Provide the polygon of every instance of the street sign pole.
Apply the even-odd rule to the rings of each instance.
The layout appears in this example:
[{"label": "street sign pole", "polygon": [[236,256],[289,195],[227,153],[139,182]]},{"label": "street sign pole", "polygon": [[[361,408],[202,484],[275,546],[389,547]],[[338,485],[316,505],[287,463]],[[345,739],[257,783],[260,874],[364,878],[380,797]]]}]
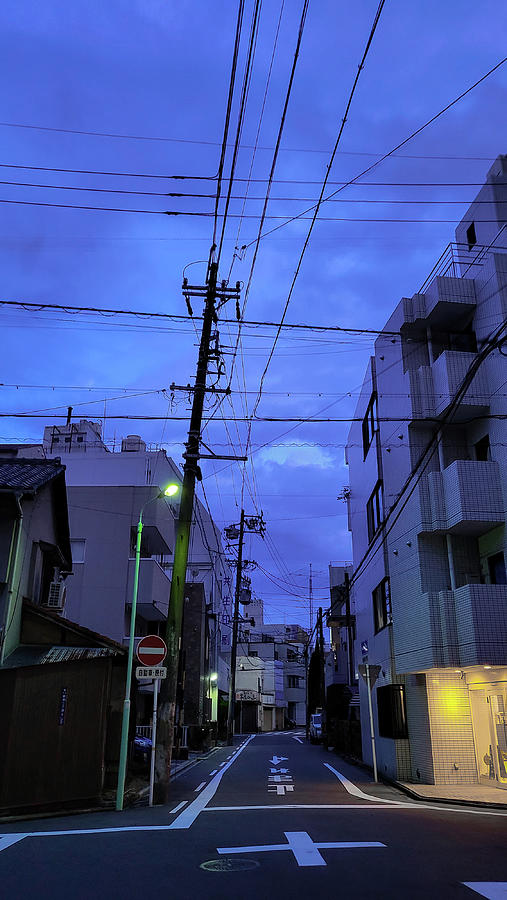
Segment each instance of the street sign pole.
[{"label": "street sign pole", "polygon": [[372,752],[374,776],[374,781],[378,782],[376,750],[373,715],[371,695],[370,674],[370,668],[368,663],[365,664],[366,674],[366,681],[368,700],[369,715]]},{"label": "street sign pole", "polygon": [[150,776],[149,799],[149,807],[153,806],[154,774],[155,776],[155,760],[156,742],[157,722],[158,694],[160,681],[157,677],[154,681],[153,708],[152,729],[152,744],[150,766]]},{"label": "street sign pole", "polygon": [[376,752],[376,747],[374,727],[373,713],[371,696],[373,687],[378,677],[382,667],[379,665],[370,666],[366,661],[358,666],[359,673],[366,683],[368,702],[371,744],[372,748],[372,754],[374,777],[375,782],[378,782],[378,778]]}]

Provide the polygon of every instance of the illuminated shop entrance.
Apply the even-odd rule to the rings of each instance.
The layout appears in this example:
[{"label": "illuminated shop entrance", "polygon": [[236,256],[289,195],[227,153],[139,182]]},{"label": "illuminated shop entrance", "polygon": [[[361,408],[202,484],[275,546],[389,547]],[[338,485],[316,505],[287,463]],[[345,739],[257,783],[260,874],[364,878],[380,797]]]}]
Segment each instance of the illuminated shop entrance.
[{"label": "illuminated shop entrance", "polygon": [[507,788],[507,685],[506,680],[479,685],[469,684],[472,715],[479,778],[480,782],[494,786]]}]

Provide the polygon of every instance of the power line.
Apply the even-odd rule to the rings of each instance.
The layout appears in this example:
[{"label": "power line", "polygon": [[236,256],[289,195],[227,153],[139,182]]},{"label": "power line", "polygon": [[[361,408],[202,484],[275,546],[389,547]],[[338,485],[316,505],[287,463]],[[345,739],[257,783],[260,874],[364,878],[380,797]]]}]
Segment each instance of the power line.
[{"label": "power line", "polygon": [[[70,174],[96,175],[112,177],[153,179],[158,180],[192,180],[217,181],[218,175],[175,174],[127,172],[104,170],[41,166],[6,163],[0,163],[0,168],[20,169],[26,171],[35,171]],[[328,180],[328,184],[358,187],[482,187],[485,182],[406,182],[365,182],[349,184],[348,182]],[[321,184],[321,180],[295,179],[281,179],[273,178],[273,184]],[[270,179],[235,176],[234,180],[238,182],[255,183],[265,183]],[[507,182],[494,181],[498,185],[505,185]],[[222,181],[227,181],[228,177],[223,177]]]},{"label": "power line", "polygon": [[[343,186],[321,201],[326,202],[345,188],[356,182],[365,175],[372,171],[379,165],[387,159],[392,156],[403,146],[408,143],[430,125],[467,95],[497,70],[507,61],[507,57],[505,57],[468,88],[460,94],[406,138],[375,162],[362,171]],[[276,227],[263,235],[265,237],[287,224],[303,216],[308,212],[315,210],[315,206],[305,210],[300,214],[289,219],[282,225]]]},{"label": "power line", "polygon": [[[71,134],[79,136],[91,136],[130,140],[190,144],[210,146],[220,146],[219,142],[210,140],[181,138],[163,136],[143,135],[73,129],[47,126],[24,123],[0,122],[0,127],[52,132],[52,133]],[[445,155],[434,156],[428,155],[399,155],[403,158],[418,159],[454,160],[493,161],[494,157]],[[329,154],[329,149],[286,147],[285,152]],[[353,156],[378,156],[381,154],[370,151],[340,151],[340,155]],[[252,145],[241,144],[240,149],[254,149]],[[272,151],[274,147],[262,146],[257,149]]]},{"label": "power line", "polygon": [[[76,204],[68,204],[37,201],[0,198],[0,203],[11,205],[21,205],[37,207],[120,213],[177,217],[213,218],[215,213],[203,211],[165,210],[152,210],[136,208],[125,208]],[[380,224],[454,224],[456,219],[425,219],[367,218],[320,216],[319,222],[350,222]],[[280,226],[276,226],[273,231],[296,220],[314,222],[316,217],[312,216],[305,216],[302,212],[288,220],[284,215],[265,215],[263,219],[274,220],[284,220]],[[263,216],[254,214],[233,214],[228,211],[228,218],[238,219],[259,220]],[[475,223],[496,223],[497,219],[476,219]],[[261,238],[270,235],[272,231],[264,233]],[[244,246],[250,247],[255,240]],[[331,198],[323,198],[322,203]]]},{"label": "power line", "polygon": [[[253,409],[254,416],[261,401],[263,386],[280,334],[281,330],[299,273],[324,196],[328,179],[330,176],[332,167],[344,129],[359,79],[367,57],[386,0],[380,0],[358,69],[354,78],[345,109],[345,111],[329,161],[317,203],[314,207],[310,225],[300,254],[281,317],[280,324],[275,335],[273,344],[260,379],[258,394]],[[256,251],[262,235],[259,233],[256,244]],[[247,442],[247,448],[251,432],[249,431]]]}]

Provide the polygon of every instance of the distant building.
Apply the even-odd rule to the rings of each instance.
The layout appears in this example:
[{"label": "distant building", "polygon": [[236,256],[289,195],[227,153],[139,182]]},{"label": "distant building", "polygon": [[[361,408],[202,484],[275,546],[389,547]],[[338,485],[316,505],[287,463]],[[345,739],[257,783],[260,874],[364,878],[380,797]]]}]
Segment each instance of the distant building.
[{"label": "distant building", "polygon": [[[306,721],[306,671],[304,651],[308,638],[307,632],[298,625],[264,624],[263,601],[257,598],[246,607],[248,616],[253,618],[255,625],[241,625],[240,633],[238,665],[242,680],[247,680],[247,671],[254,672],[250,677],[249,689],[253,690],[255,678],[259,676],[256,669],[260,668],[260,689],[257,701],[259,729],[263,731],[280,730],[290,725],[304,726]],[[243,654],[242,661],[239,661],[239,653]]]},{"label": "distant building", "polygon": [[[500,156],[491,167],[486,182],[456,230],[456,238],[435,265],[419,293],[400,301],[375,343],[375,352],[368,366],[346,451],[350,474],[349,522],[353,540],[354,574],[352,587],[357,629],[356,660],[379,667],[372,695],[379,771],[403,781],[455,784],[480,782],[507,788],[507,601],[506,554],[507,468],[506,389],[507,251],[507,156]],[[360,678],[363,756],[371,764],[366,685]],[[503,343],[487,354],[496,333],[504,335]]]}]

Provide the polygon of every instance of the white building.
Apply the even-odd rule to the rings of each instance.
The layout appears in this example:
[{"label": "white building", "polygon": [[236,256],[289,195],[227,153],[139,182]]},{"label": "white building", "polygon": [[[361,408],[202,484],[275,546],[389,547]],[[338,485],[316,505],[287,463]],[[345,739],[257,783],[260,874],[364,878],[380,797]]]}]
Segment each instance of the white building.
[{"label": "white building", "polygon": [[[456,242],[448,247],[417,294],[401,300],[375,343],[375,352],[368,367],[346,451],[350,472],[349,527],[352,532],[354,569],[353,590],[357,629],[356,658],[381,667],[372,693],[379,771],[403,781],[453,784],[481,782],[507,788],[507,586],[506,582],[507,438],[507,343],[490,350],[493,336],[507,319],[507,157],[501,156],[491,168],[485,184],[456,230]],[[366,686],[360,678],[363,756],[371,764]],[[462,397],[458,392],[470,381]]]}]

